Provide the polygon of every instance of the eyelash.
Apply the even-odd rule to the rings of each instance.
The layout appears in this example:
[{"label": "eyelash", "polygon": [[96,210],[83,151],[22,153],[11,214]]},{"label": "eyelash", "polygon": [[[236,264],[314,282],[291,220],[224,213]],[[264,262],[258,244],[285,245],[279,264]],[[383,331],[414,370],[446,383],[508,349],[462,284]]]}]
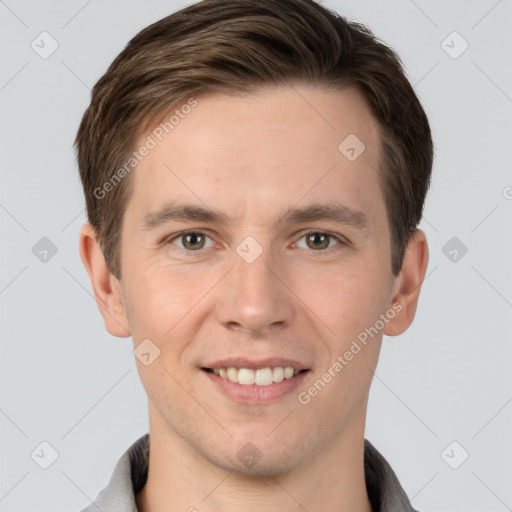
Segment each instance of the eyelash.
[{"label": "eyelash", "polygon": [[[302,234],[299,240],[311,234],[318,234],[325,235],[336,240],[339,244],[330,248],[317,251],[312,250],[310,251],[319,256],[329,255],[340,249],[340,246],[347,246],[349,242],[347,242],[339,236],[326,231],[313,230]],[[199,234],[207,237],[211,239],[209,235],[202,231],[198,230],[188,230],[176,234],[166,239],[165,244],[172,245],[172,241],[183,237],[190,234]],[[201,254],[205,249],[199,249],[195,251],[192,250],[182,249],[178,247],[171,247],[170,251],[185,254],[192,257],[197,255],[193,253]]]}]

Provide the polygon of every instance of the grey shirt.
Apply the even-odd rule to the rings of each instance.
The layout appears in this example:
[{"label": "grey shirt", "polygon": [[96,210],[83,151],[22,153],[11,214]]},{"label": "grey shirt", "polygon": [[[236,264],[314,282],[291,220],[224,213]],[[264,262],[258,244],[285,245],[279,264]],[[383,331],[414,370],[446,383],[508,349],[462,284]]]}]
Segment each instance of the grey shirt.
[{"label": "grey shirt", "polygon": [[[107,487],[101,491],[95,501],[85,508],[81,512],[133,512],[138,512],[134,496],[143,488],[146,483],[148,473],[149,451],[149,434],[145,434],[132,444],[121,457],[115,467],[113,474]],[[365,477],[367,492],[374,512],[419,512],[414,509],[391,467],[385,459],[369,441],[365,439],[364,461]]]}]

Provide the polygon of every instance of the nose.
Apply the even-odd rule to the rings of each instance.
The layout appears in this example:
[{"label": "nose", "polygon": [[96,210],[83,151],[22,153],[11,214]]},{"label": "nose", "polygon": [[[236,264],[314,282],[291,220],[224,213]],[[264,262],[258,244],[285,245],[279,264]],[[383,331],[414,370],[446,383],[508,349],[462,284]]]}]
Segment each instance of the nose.
[{"label": "nose", "polygon": [[216,313],[218,321],[228,329],[243,332],[252,336],[265,337],[276,330],[283,329],[291,325],[295,317],[294,296],[287,283],[286,271],[282,261],[278,256],[272,255],[271,250],[266,248],[252,262],[250,258],[245,258],[242,252],[233,254],[233,268],[220,283]]}]

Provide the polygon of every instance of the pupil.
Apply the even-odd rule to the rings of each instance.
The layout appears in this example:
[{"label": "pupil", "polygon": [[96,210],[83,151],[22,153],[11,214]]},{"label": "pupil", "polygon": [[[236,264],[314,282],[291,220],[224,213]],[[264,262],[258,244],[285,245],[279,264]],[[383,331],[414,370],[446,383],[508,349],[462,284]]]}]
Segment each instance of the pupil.
[{"label": "pupil", "polygon": [[[323,234],[316,233],[309,236],[310,241],[314,241],[313,242],[317,248],[320,246],[315,243],[318,242],[317,237],[320,237],[324,239],[323,242],[322,248],[324,248],[325,244],[325,242],[328,238],[328,236]],[[322,240],[321,243],[322,245]]]},{"label": "pupil", "polygon": [[[201,236],[202,235],[197,236],[197,234],[189,234],[185,236],[185,238],[187,242],[187,244],[193,244],[197,243],[197,241]],[[189,240],[192,239],[192,241]]]}]

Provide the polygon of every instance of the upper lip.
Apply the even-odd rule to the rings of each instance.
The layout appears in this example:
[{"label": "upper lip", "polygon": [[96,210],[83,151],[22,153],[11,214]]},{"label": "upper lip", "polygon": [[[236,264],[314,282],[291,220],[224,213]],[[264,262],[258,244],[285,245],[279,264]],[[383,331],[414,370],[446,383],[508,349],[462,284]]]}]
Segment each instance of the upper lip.
[{"label": "upper lip", "polygon": [[214,362],[205,364],[201,367],[210,369],[236,367],[234,368],[244,368],[257,369],[269,367],[291,367],[297,370],[308,370],[309,367],[295,360],[279,357],[273,357],[261,359],[249,359],[245,357],[235,357],[226,359],[218,360]]}]

